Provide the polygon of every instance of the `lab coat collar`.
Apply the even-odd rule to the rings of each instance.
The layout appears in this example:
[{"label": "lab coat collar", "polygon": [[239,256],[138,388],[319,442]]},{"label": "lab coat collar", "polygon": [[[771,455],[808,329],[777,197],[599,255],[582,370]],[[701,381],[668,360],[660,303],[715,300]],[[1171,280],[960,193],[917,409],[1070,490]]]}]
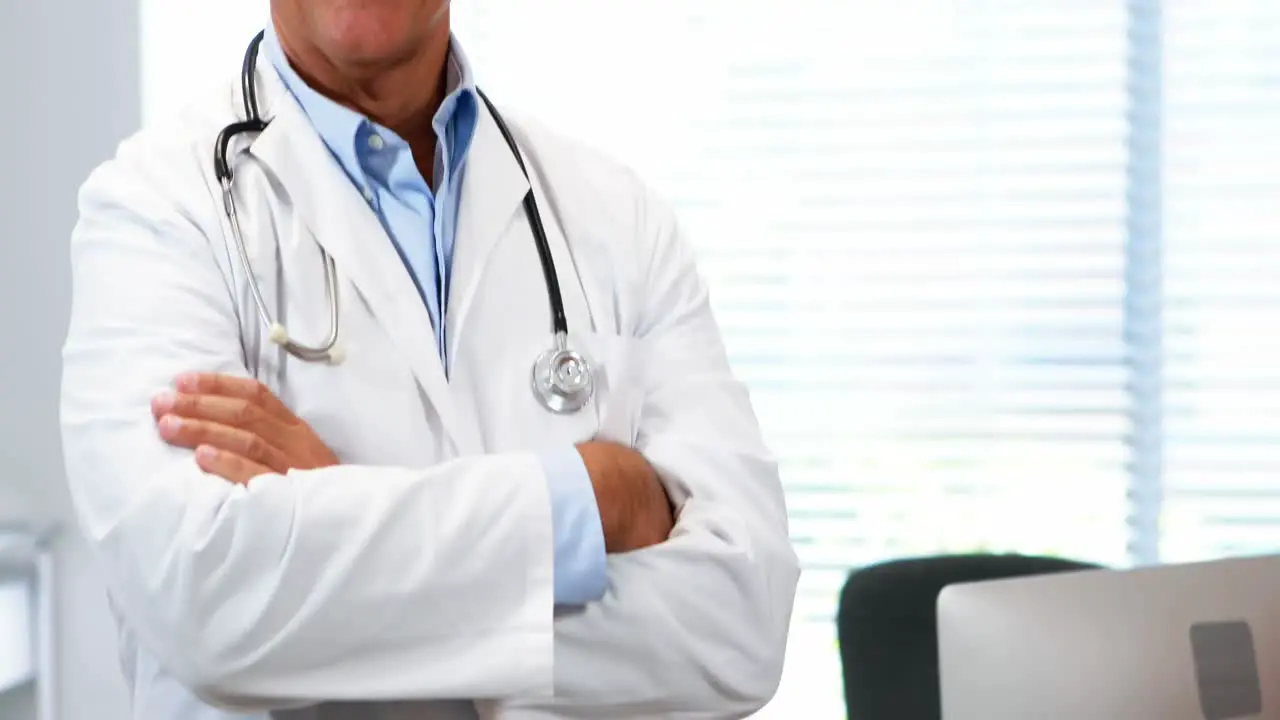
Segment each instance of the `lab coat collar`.
[{"label": "lab coat collar", "polygon": [[[520,242],[534,243],[522,205],[523,199],[530,189],[530,182],[525,176],[484,103],[479,103],[479,116],[463,182],[458,211],[457,231],[450,285],[447,319],[448,355],[452,364],[464,335],[464,326],[493,250],[509,235],[517,234]],[[533,171],[535,166],[528,153],[522,153],[526,167]],[[519,145],[521,140],[519,130],[507,122]],[[535,261],[526,272],[540,273]],[[545,216],[550,209],[542,206],[542,212]]]},{"label": "lab coat collar", "polygon": [[[407,271],[381,223],[336,162],[266,58],[259,57],[257,76],[260,109],[269,126],[250,145],[247,151],[269,169],[319,245],[333,257],[340,279],[347,279],[398,348],[441,419],[441,426],[458,453],[478,452],[481,447],[477,429],[461,421],[437,349],[429,315]],[[465,316],[491,251],[512,225],[529,185],[489,115],[482,112],[469,160],[460,203],[448,323],[451,358],[465,330]],[[234,108],[241,107],[237,79]],[[352,300],[339,295],[346,313]],[[347,354],[360,352],[360,347],[346,347]]]}]

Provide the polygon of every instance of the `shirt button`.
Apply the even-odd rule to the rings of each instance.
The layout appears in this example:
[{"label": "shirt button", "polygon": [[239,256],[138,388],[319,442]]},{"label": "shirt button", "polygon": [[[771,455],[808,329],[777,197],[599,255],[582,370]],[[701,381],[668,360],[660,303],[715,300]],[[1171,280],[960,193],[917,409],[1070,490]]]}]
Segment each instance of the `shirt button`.
[{"label": "shirt button", "polygon": [[363,195],[367,202],[373,202],[375,198],[374,192],[369,188],[367,187],[363,189]]},{"label": "shirt button", "polygon": [[379,151],[383,149],[385,145],[383,138],[380,135],[374,134],[368,138],[368,144],[371,149],[375,151]]}]

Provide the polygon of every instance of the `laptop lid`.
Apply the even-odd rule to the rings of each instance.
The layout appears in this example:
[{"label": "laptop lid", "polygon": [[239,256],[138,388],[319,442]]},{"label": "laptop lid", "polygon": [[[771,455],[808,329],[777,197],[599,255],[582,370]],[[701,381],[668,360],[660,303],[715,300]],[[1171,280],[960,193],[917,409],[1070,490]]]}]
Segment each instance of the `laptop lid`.
[{"label": "laptop lid", "polygon": [[939,656],[943,720],[1234,720],[1239,719],[1280,720],[1280,556],[1115,571],[1090,571],[955,585],[945,588],[938,600]]}]

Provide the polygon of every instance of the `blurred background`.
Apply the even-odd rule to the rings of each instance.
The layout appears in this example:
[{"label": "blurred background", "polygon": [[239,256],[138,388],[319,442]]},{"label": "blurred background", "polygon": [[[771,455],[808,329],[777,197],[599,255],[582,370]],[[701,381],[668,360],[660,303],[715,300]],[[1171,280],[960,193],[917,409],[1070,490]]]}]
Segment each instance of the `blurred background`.
[{"label": "blurred background", "polygon": [[[804,567],[783,687],[762,718],[837,720],[843,713],[833,613],[848,570],[889,558],[974,550],[1059,555],[1121,567],[1275,551],[1280,541],[1280,3],[1260,0],[454,0],[454,26],[484,88],[501,103],[628,162],[675,204],[700,255],[736,370],[749,385],[788,492],[793,537]],[[58,354],[67,308],[66,243],[75,216],[74,190],[126,133],[173,112],[212,84],[235,78],[245,43],[266,19],[267,0],[167,1],[50,0],[4,5],[0,33],[6,77],[0,231],[0,400],[0,520],[53,528],[56,683],[44,699],[66,720],[125,718],[127,710],[102,590],[68,515],[57,433]],[[0,718],[34,719],[39,687],[19,671],[0,698]]]}]

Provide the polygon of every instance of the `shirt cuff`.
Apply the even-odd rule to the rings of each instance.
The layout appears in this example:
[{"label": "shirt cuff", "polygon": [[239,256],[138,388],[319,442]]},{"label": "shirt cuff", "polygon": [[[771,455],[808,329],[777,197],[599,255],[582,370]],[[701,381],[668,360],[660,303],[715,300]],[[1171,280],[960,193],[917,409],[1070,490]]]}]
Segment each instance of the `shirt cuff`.
[{"label": "shirt cuff", "polygon": [[554,546],[554,597],[556,606],[578,606],[602,599],[607,589],[607,570],[604,535],[593,487],[584,462],[575,447],[543,454],[542,462],[550,492]]}]

